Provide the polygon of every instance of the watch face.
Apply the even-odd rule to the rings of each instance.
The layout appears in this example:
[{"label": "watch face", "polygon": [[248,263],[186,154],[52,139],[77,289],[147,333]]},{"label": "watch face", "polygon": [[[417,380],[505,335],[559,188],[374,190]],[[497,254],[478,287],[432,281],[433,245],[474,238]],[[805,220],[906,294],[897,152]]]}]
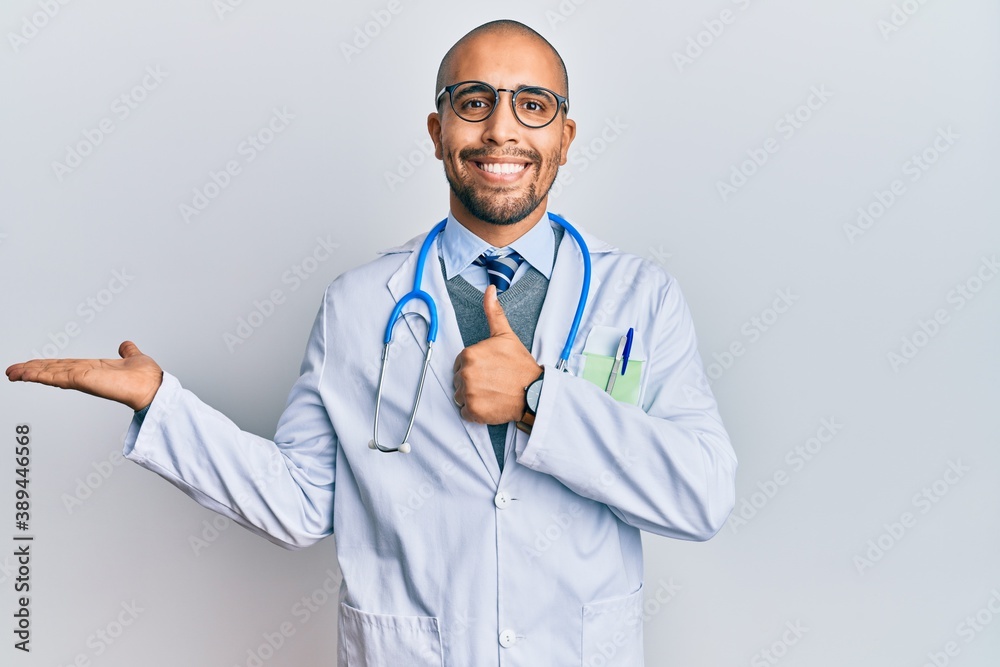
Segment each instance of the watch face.
[{"label": "watch face", "polygon": [[537,410],[542,384],[542,379],[537,379],[528,388],[526,394],[526,402],[528,407],[533,413],[538,411]]}]

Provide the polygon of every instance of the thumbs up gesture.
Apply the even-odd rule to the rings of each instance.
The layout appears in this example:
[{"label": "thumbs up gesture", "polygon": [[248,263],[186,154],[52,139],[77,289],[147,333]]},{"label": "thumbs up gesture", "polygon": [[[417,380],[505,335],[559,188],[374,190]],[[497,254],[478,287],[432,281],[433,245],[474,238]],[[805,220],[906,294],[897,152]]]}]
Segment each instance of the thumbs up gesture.
[{"label": "thumbs up gesture", "polygon": [[469,421],[490,424],[500,424],[519,420],[525,411],[525,387],[538,377],[544,369],[535,360],[512,329],[498,300],[495,286],[489,285],[484,294],[483,306],[490,332],[489,337],[464,349],[456,358],[454,368],[455,403],[460,407],[462,417]]}]

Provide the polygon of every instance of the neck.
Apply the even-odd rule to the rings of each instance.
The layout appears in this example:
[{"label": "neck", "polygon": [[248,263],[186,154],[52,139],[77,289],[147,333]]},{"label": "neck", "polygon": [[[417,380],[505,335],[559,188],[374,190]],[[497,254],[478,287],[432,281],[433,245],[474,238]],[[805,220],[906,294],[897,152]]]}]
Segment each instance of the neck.
[{"label": "neck", "polygon": [[509,245],[533,228],[544,215],[546,210],[547,197],[526,217],[517,223],[506,225],[500,225],[484,221],[474,216],[452,194],[451,199],[451,212],[456,220],[479,237],[494,247],[501,248]]}]

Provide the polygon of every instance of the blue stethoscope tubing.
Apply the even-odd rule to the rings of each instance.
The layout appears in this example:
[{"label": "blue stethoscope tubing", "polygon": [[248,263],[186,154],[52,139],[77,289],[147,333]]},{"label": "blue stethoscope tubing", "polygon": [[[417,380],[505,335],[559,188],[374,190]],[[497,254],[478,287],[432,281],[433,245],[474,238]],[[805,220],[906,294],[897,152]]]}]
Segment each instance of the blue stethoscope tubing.
[{"label": "blue stethoscope tubing", "polygon": [[[433,346],[438,332],[438,317],[436,305],[432,297],[420,287],[428,254],[436,238],[446,225],[447,218],[437,224],[426,236],[419,251],[412,290],[403,296],[396,304],[388,320],[383,339],[380,373],[376,396],[373,437],[369,444],[369,448],[384,452],[398,452],[407,453],[411,450],[409,438],[415,419],[416,412],[422,393]],[[426,341],[427,345],[413,405],[410,413],[409,422],[401,444],[396,447],[385,447],[378,442],[378,424],[383,385],[388,361],[393,329],[396,323],[403,314],[403,307],[413,299],[419,299],[427,305],[429,313]],[[577,229],[559,215],[549,212],[548,217],[562,226],[576,241],[582,254],[584,269],[584,276],[577,308],[556,368],[564,370],[576,338],[589,293],[591,278],[591,260],[588,246]]]}]

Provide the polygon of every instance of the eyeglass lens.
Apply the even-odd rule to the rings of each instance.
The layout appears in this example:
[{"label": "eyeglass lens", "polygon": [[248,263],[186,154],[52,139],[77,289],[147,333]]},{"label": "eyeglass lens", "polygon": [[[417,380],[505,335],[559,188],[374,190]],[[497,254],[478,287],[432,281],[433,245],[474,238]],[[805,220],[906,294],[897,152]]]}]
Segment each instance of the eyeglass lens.
[{"label": "eyeglass lens", "polygon": [[[530,87],[519,90],[514,97],[514,109],[516,117],[527,126],[537,127],[552,122],[559,110],[559,102],[551,91],[536,87]],[[467,121],[474,122],[483,120],[490,115],[497,100],[497,91],[487,84],[480,82],[466,82],[452,91],[452,106],[457,115]]]}]

